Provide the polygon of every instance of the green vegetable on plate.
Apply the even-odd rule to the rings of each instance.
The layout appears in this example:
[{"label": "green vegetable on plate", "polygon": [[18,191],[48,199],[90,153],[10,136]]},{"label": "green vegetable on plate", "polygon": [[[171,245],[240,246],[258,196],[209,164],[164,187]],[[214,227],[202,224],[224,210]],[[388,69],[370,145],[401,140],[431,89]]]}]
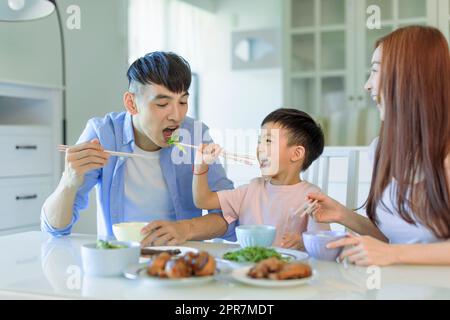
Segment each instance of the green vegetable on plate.
[{"label": "green vegetable on plate", "polygon": [[237,262],[251,262],[256,263],[268,258],[274,257],[287,262],[291,259],[288,257],[284,257],[273,248],[255,247],[249,247],[242,249],[225,253],[223,257],[226,260]]}]

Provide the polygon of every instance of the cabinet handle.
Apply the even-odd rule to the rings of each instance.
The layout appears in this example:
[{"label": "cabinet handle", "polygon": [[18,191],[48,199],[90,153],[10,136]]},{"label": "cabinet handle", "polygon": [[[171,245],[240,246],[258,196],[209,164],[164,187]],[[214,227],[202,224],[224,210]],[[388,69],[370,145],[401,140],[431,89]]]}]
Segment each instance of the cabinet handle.
[{"label": "cabinet handle", "polygon": [[364,100],[364,97],[362,96],[358,96],[358,100],[360,101]]},{"label": "cabinet handle", "polygon": [[349,98],[349,101],[353,101],[354,100],[354,96],[349,96],[348,100]]},{"label": "cabinet handle", "polygon": [[37,150],[37,145],[17,145],[15,146],[16,150]]},{"label": "cabinet handle", "polygon": [[24,200],[28,200],[35,199],[38,197],[37,194],[31,194],[33,195],[17,196],[16,197],[16,201]]}]

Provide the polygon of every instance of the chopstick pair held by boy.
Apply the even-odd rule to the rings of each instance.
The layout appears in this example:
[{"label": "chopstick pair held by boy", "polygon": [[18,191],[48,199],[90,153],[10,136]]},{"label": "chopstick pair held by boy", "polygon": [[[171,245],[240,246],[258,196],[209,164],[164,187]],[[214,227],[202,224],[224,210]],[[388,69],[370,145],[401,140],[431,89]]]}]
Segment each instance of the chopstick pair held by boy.
[{"label": "chopstick pair held by boy", "polygon": [[308,193],[320,191],[318,187],[300,179],[300,173],[308,168],[323,152],[324,144],[324,138],[322,130],[309,115],[299,110],[282,108],[270,113],[262,122],[262,132],[258,144],[258,156],[262,177],[252,179],[249,183],[232,190],[225,190],[213,193],[208,186],[208,165],[214,162],[220,154],[222,150],[220,146],[214,144],[201,146],[196,153],[193,182],[193,190],[194,202],[197,207],[210,210],[215,209],[222,209],[223,217],[216,215],[217,224],[228,224],[239,219],[239,224],[262,224],[276,226],[277,232],[273,245],[289,248],[302,249],[303,245],[301,234],[306,231],[319,230],[329,230],[329,225],[317,223],[307,215],[302,214],[297,210],[304,207],[308,202],[306,198]]}]

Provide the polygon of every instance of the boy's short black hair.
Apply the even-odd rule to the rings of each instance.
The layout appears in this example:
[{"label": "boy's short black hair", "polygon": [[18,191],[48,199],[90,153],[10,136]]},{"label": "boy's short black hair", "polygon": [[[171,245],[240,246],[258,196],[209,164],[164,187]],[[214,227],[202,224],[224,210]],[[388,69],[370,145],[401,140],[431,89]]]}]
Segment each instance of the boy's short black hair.
[{"label": "boy's short black hair", "polygon": [[149,53],[133,62],[129,68],[127,74],[129,85],[133,82],[137,82],[143,85],[148,84],[153,84],[162,85],[171,91],[171,92],[180,93],[188,90],[190,86],[192,77],[189,63],[182,57],[172,52],[165,52],[158,51]]},{"label": "boy's short black hair", "polygon": [[288,145],[302,145],[305,149],[305,159],[302,168],[303,171],[307,169],[323,152],[324,148],[324,135],[320,126],[315,122],[311,116],[304,112],[296,109],[285,108],[281,108],[272,112],[266,116],[261,125],[262,126],[267,123],[271,122],[276,123],[287,129],[289,132]]}]

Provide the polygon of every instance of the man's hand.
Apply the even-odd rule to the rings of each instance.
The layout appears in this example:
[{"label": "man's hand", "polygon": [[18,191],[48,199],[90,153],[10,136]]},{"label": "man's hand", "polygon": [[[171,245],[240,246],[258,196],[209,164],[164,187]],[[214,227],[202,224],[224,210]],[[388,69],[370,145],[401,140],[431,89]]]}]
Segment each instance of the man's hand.
[{"label": "man's hand", "polygon": [[106,165],[110,155],[104,151],[103,147],[99,143],[98,139],[94,139],[94,140],[71,147],[66,150],[65,163],[65,169],[63,175],[63,182],[68,186],[77,188],[83,184],[85,173],[91,170],[98,169]]},{"label": "man's hand", "polygon": [[141,230],[141,234],[146,235],[146,236],[141,242],[141,247],[150,246],[175,245],[181,244],[189,240],[190,227],[190,223],[187,219],[182,221],[154,221],[148,224]]}]

